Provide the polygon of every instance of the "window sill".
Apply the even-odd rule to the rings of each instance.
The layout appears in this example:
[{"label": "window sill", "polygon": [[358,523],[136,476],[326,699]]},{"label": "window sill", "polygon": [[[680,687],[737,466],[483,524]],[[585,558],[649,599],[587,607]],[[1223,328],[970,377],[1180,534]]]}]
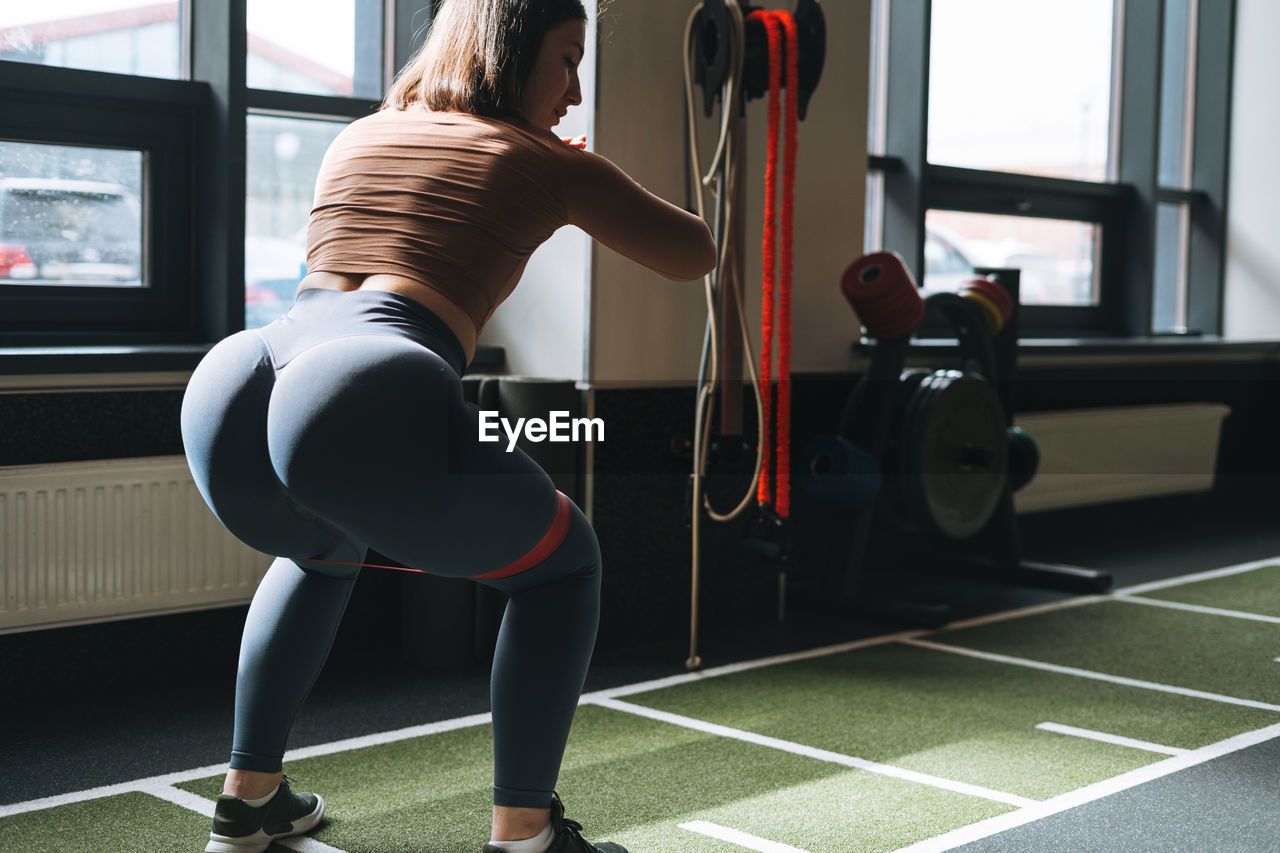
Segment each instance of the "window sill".
[{"label": "window sill", "polygon": [[47,374],[192,370],[213,344],[165,344],[143,345],[0,347],[0,376],[20,374]]},{"label": "window sill", "polygon": [[[1124,365],[1177,362],[1270,361],[1280,357],[1280,340],[1263,340],[1235,341],[1213,336],[1156,336],[1145,338],[1025,338],[1018,341],[1018,368]],[[907,363],[926,362],[955,356],[956,344],[955,338],[928,338],[913,340]],[[854,352],[865,358],[875,349],[875,341],[864,339],[853,343]]]},{"label": "window sill", "polygon": [[[184,387],[192,372],[213,344],[166,344],[127,346],[56,346],[0,347],[0,393],[76,390],[102,390],[176,388]],[[505,365],[505,352],[502,347],[478,346],[468,372],[500,371]]]}]

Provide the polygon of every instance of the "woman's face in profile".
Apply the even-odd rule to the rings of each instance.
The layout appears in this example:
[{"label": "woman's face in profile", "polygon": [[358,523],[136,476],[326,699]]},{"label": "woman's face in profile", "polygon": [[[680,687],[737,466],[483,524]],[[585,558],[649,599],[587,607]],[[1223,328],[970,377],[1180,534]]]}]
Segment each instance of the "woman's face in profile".
[{"label": "woman's face in profile", "polygon": [[578,71],[585,49],[586,26],[584,22],[569,20],[548,31],[530,76],[525,86],[521,106],[521,115],[533,125],[551,130],[566,113],[569,107],[580,104],[582,99]]}]

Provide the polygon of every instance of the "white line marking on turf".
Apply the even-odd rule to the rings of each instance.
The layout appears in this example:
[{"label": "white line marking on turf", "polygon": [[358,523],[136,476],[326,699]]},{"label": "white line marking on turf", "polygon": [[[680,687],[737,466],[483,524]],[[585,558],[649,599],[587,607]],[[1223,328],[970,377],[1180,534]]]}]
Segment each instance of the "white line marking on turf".
[{"label": "white line marking on turf", "polygon": [[216,775],[226,771],[226,764],[220,764],[126,782],[98,787],[81,791],[62,794],[9,805],[0,805],[0,818],[28,812],[139,791],[144,791],[150,793],[152,789],[176,782]]},{"label": "white line marking on turf", "polygon": [[1050,722],[1043,722],[1036,725],[1035,729],[1108,743],[1143,750],[1170,755],[1180,755],[1191,751],[1186,749],[1166,746],[1136,739]]},{"label": "white line marking on turf", "polygon": [[1117,684],[1251,708],[1280,712],[1280,705],[1141,680],[999,654],[916,639],[909,639],[902,642],[915,646],[997,662]]},{"label": "white line marking on turf", "polygon": [[[77,792],[72,792],[9,805],[0,805],[0,818],[23,813],[141,790],[152,792],[155,788],[222,774],[227,770],[227,764],[217,764],[104,786]],[[484,724],[491,722],[491,714],[485,713],[442,721],[291,750],[284,757],[285,762],[347,751]]]},{"label": "white line marking on turf", "polygon": [[1263,711],[1280,711],[1280,704],[1273,704],[1216,693],[1149,681],[1126,678],[1122,675],[1109,675],[1104,672],[1077,669],[1073,666],[1060,666],[1055,663],[1049,663],[992,652],[980,652],[976,649],[931,642],[931,640],[909,639],[901,641],[907,644],[950,654],[963,654],[967,657],[976,657],[982,660],[1028,667],[1028,669],[1078,676],[1078,678],[1102,681],[1178,695],[1227,704],[1237,704],[1246,708],[1259,708]]},{"label": "white line marking on turf", "polygon": [[593,704],[718,736],[755,744],[803,756],[985,799],[1021,807],[1033,804],[1038,801],[1008,793],[892,766],[751,732],[613,699],[599,698]]},{"label": "white line marking on turf", "polygon": [[1264,568],[1280,566],[1280,557],[1273,557],[1268,559],[1239,564],[1220,568],[1132,586],[1113,591],[1115,595],[1139,595],[1148,592],[1236,575]]},{"label": "white line marking on turf", "polygon": [[740,846],[761,853],[806,853],[808,852],[790,845],[764,839],[742,831],[699,820],[678,824],[679,828]]},{"label": "white line marking on turf", "polygon": [[1243,749],[1280,737],[1280,724],[1244,733],[1204,747],[1142,767],[1116,777],[1098,782],[1035,804],[1030,807],[975,823],[901,849],[894,853],[940,853],[1106,797]]},{"label": "white line marking on turf", "polygon": [[[187,791],[172,786],[162,785],[153,785],[142,788],[141,790],[156,797],[189,809],[210,818],[214,816],[215,802]],[[347,853],[343,850],[307,836],[295,836],[276,840],[276,842],[301,853]]]},{"label": "white line marking on turf", "polygon": [[976,627],[1038,615],[1087,605],[1108,602],[1111,598],[1110,594],[1080,596],[981,616],[949,623],[934,631],[923,633],[935,633]]},{"label": "white line marking on turf", "polygon": [[1280,624],[1280,617],[1234,610],[1218,608],[1130,595],[1116,595],[1115,599],[1120,601],[1197,613],[1235,618],[1276,624]]},{"label": "white line marking on turf", "polygon": [[1234,565],[1122,588],[1103,594],[1080,596],[1012,610],[995,613],[950,623],[937,630],[950,631],[1017,619],[1121,598],[1139,596],[1143,593],[1241,574],[1256,570],[1280,565],[1280,556],[1267,559]]},{"label": "white line marking on turf", "polygon": [[213,818],[215,809],[215,802],[193,793],[168,785],[157,784],[138,788],[143,792],[196,812],[208,818]]},{"label": "white line marking on turf", "polygon": [[587,704],[595,703],[601,699],[611,699],[670,687],[759,668],[828,656],[879,645],[885,645],[932,633],[932,630],[911,630],[893,634],[877,636],[803,651],[725,665],[704,670],[689,672],[643,682],[595,691],[582,695],[582,703]]},{"label": "white line marking on turf", "polygon": [[294,836],[285,838],[276,839],[274,843],[280,844],[301,853],[346,853],[346,851],[332,846],[307,836]]},{"label": "white line marking on turf", "polygon": [[318,745],[290,750],[284,757],[284,761],[293,761],[374,746],[491,723],[492,715],[488,712],[465,717],[410,727],[388,732],[376,733]]}]

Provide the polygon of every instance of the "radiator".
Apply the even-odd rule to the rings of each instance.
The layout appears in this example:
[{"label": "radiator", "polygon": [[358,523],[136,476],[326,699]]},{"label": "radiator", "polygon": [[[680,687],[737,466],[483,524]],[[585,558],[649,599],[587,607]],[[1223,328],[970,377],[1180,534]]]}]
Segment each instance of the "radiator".
[{"label": "radiator", "polygon": [[1014,495],[1017,512],[1031,512],[1165,495],[1207,491],[1213,488],[1222,422],[1230,411],[1229,407],[1211,402],[1022,414],[1014,421],[1037,441],[1041,456],[1039,471],[1031,483]]},{"label": "radiator", "polygon": [[147,458],[0,468],[0,633],[233,605],[248,602],[272,559],[245,546],[227,533],[203,502],[191,478],[183,455]]}]

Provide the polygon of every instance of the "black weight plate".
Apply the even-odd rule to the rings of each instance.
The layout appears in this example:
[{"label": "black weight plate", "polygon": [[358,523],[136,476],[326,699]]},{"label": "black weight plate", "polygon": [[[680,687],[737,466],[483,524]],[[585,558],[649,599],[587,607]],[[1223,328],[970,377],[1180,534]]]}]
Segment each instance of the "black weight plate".
[{"label": "black weight plate", "polygon": [[931,529],[937,529],[928,517],[928,509],[918,451],[922,437],[923,428],[927,425],[927,412],[932,408],[935,383],[939,382],[948,383],[950,379],[947,374],[959,371],[919,371],[908,377],[910,385],[903,391],[909,393],[901,408],[901,419],[897,431],[899,438],[896,456],[896,495],[909,517]]},{"label": "black weight plate", "polygon": [[991,518],[1005,489],[1008,466],[1008,445],[1005,416],[995,389],[980,375],[953,371],[938,371],[926,379],[912,399],[904,432],[904,488],[914,516],[946,537],[963,540],[979,532]]}]

